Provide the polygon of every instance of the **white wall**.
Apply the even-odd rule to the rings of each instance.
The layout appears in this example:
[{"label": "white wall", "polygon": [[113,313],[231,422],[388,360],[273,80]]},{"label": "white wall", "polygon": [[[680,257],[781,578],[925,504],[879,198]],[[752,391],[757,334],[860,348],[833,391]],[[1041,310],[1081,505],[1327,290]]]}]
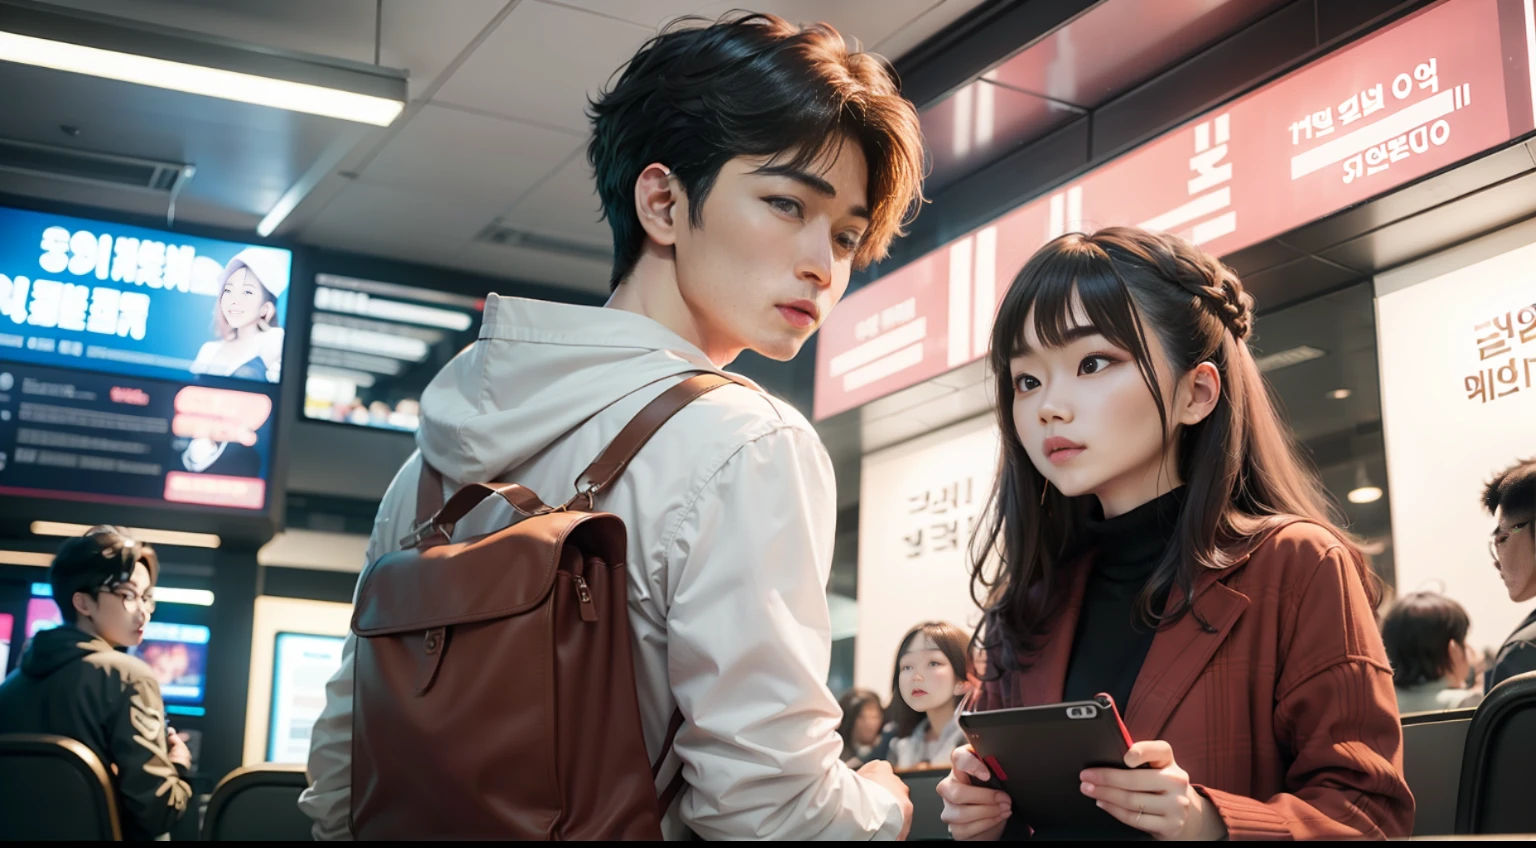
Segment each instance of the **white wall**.
[{"label": "white wall", "polygon": [[260,596],[255,600],[246,728],[242,766],[265,761],[267,736],[271,707],[273,656],[276,635],[281,632],[344,636],[349,632],[352,605],[339,603],[268,596]]},{"label": "white wall", "polygon": [[[1428,590],[1444,592],[1467,608],[1473,625],[1468,640],[1477,647],[1497,647],[1527,613],[1529,605],[1512,604],[1492,564],[1486,545],[1494,522],[1480,507],[1481,486],[1496,472],[1519,458],[1536,455],[1536,333],[1523,345],[1517,328],[1506,352],[1484,359],[1477,341],[1495,330],[1479,324],[1536,304],[1536,224],[1528,222],[1376,278],[1383,414],[1390,488],[1398,593]],[[1492,368],[1499,398],[1469,399],[1467,379]],[[1514,374],[1514,383],[1498,382]]]},{"label": "white wall", "polygon": [[957,424],[865,457],[862,464],[858,570],[858,620],[854,675],[854,684],[890,697],[890,683],[900,639],[915,624],[929,620],[945,620],[970,631],[979,622],[980,612],[971,599],[967,552],[970,521],[979,520],[995,476],[999,445],[993,418],[988,415]]}]

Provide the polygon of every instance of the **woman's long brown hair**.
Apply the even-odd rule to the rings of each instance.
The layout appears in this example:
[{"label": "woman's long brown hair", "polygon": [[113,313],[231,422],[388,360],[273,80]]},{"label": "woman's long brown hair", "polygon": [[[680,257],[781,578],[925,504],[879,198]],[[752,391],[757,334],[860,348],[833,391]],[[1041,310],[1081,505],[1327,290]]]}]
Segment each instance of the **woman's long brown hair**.
[{"label": "woman's long brown hair", "polygon": [[[1016,436],[1011,360],[1027,352],[1026,325],[1031,322],[1042,345],[1063,346],[1074,323],[1071,304],[1077,296],[1091,325],[1113,344],[1131,353],[1156,404],[1166,444],[1170,435],[1169,415],[1152,363],[1150,344],[1161,344],[1175,377],[1209,360],[1221,375],[1221,393],[1214,410],[1200,423],[1183,428],[1174,441],[1178,472],[1188,488],[1174,539],[1137,600],[1142,619],[1164,625],[1189,613],[1191,589],[1198,572],[1226,567],[1232,560],[1226,550],[1291,515],[1331,528],[1350,549],[1375,604],[1377,584],[1354,540],[1339,528],[1337,509],[1314,473],[1300,458],[1245,341],[1251,325],[1253,302],[1234,272],[1209,254],[1182,239],[1131,228],[1108,228],[1089,235],[1072,233],[1051,241],[1032,257],[1013,282],[1000,307],[991,338],[990,359],[1002,445],[999,472],[972,550],[972,596],[986,613],[972,647],[986,652],[988,679],[1027,666],[1040,638],[1065,602],[1063,572],[1083,550],[1083,525],[1096,498],[1091,495],[1070,498],[1048,486]],[[1179,600],[1162,611],[1153,610],[1153,600],[1176,586]]]}]

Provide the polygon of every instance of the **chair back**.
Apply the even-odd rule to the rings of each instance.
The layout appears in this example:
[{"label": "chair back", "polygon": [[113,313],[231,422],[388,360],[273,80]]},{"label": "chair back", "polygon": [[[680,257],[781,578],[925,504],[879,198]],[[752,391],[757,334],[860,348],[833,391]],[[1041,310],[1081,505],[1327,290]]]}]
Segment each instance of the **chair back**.
[{"label": "chair back", "polygon": [[89,748],[74,739],[48,734],[0,734],[0,841],[46,840],[120,841],[122,837],[116,804],[116,796],[108,770]]},{"label": "chair back", "polygon": [[204,819],[202,837],[204,841],[312,841],[311,821],[298,807],[299,796],[308,783],[304,765],[263,763],[237,769],[221,780],[210,798]]},{"label": "chair back", "polygon": [[1492,690],[1476,711],[1468,730],[1459,788],[1455,832],[1459,834],[1503,834],[1536,833],[1536,804],[1532,803],[1530,788],[1532,763],[1536,763],[1536,672],[1529,672],[1508,679]]},{"label": "chair back", "polygon": [[908,836],[909,841],[948,840],[952,838],[947,825],[939,818],[944,805],[936,792],[938,783],[950,773],[949,767],[899,770],[895,774],[908,786],[913,807],[913,820]]},{"label": "chair back", "polygon": [[1405,777],[1416,802],[1413,836],[1454,834],[1458,788],[1461,775],[1463,752],[1474,709],[1445,711],[1414,713],[1403,716],[1402,721]]}]

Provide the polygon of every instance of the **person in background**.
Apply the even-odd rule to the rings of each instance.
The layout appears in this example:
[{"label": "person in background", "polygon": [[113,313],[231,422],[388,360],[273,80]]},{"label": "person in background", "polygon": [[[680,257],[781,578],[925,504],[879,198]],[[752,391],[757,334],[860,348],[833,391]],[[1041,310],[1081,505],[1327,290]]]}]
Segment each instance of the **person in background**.
[{"label": "person in background", "polygon": [[[442,474],[445,497],[472,482],[511,479],[558,503],[576,495],[572,482],[643,406],[693,372],[720,373],[746,349],[782,362],[793,358],[839,301],[854,271],[881,257],[920,201],[923,154],[920,121],[885,59],[859,51],[827,24],[799,26],[770,15],[733,13],[712,25],[688,18],[647,42],[589,107],[594,131],[587,152],[613,238],[612,296],[604,309],[488,295],[479,339],[441,370],[422,394],[417,454],[404,464],[380,503],[367,557],[391,553],[415,523],[416,494],[426,466]],[[682,788],[661,821],[667,839],[900,839],[912,823],[909,790],[883,761],[850,770],[841,760],[837,700],[826,686],[832,654],[827,596],[837,505],[832,465],[815,429],[793,407],[754,387],[732,384],[703,396],[667,422],[594,506],[623,518],[628,532],[629,610],[641,723],[650,758],[659,757],[675,709],[684,717],[671,751],[656,771],[658,797],[680,779]],[[312,737],[308,787],[299,801],[322,840],[350,835],[352,724],[355,637],[349,636]],[[453,531],[460,538],[510,524],[511,506],[492,505],[474,512]]]},{"label": "person in background", "polygon": [[949,765],[951,752],[966,741],[958,725],[957,706],[969,690],[970,664],[967,659],[970,637],[956,626],[943,622],[926,622],[911,629],[903,638],[898,649],[892,684],[893,697],[889,712],[894,726],[889,751],[889,760],[896,769]]},{"label": "person in background", "polygon": [[1474,688],[1468,688],[1468,678],[1476,659],[1465,643],[1470,624],[1465,608],[1452,599],[1435,593],[1422,592],[1405,595],[1395,603],[1382,624],[1382,638],[1391,664],[1400,714],[1474,707],[1481,699],[1481,680]]},{"label": "person in background", "polygon": [[[985,604],[978,640],[987,652],[987,671],[971,710],[993,710],[1113,697],[1133,741],[1121,767],[1095,767],[1080,771],[1078,791],[1112,819],[1160,839],[1319,839],[1407,837],[1416,809],[1403,773],[1402,734],[1389,666],[1375,618],[1375,578],[1314,473],[1302,461],[1247,343],[1255,305],[1235,273],[1210,254],[1176,236],[1120,227],[1060,236],[1035,253],[1008,288],[994,320],[989,363],[1001,439],[1000,468],[974,552],[972,594]],[[1006,794],[985,785],[992,773],[967,745],[955,751],[952,773],[939,784],[944,819],[956,839],[1071,837],[1077,834],[1034,832]]]},{"label": "person in background", "polygon": [[885,711],[877,693],[867,689],[853,688],[845,692],[838,701],[843,715],[838,734],[843,738],[843,762],[851,768],[858,768],[865,763],[885,758],[885,751],[889,741],[883,733]]},{"label": "person in background", "polygon": [[277,306],[290,281],[286,258],[270,248],[250,247],[237,254],[223,270],[213,317],[213,329],[217,339],[203,345],[190,369],[192,373],[276,383],[280,381],[284,337]]},{"label": "person in background", "polygon": [[[1490,544],[1490,551],[1512,602],[1525,603],[1536,597],[1536,536],[1536,458],[1518,462],[1496,475],[1485,487],[1482,498],[1483,506],[1496,521]],[[1487,675],[1484,691],[1488,692],[1512,676],[1536,670],[1536,611],[1533,611],[1514,631],[1499,650]]]},{"label": "person in background", "polygon": [[0,731],[11,733],[44,733],[68,737],[84,744],[115,774],[118,812],[126,840],[152,840],[169,831],[186,812],[192,790],[186,780],[192,761],[184,737],[167,726],[160,690],[153,671],[144,661],[117,650],[140,644],[154,607],[152,595],[158,571],[158,560],[151,547],[137,543],[115,527],[94,527],[83,536],[65,540],[50,566],[49,581],[65,623],[34,635],[17,669],[0,686]]}]

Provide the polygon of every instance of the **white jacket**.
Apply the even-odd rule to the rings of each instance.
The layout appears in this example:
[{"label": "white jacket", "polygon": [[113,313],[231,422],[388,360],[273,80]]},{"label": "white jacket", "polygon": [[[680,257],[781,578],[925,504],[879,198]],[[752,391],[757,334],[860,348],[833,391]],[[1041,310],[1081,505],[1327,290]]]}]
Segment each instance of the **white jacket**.
[{"label": "white jacket", "polygon": [[[651,758],[658,755],[674,705],[686,719],[657,781],[658,794],[682,767],[688,786],[662,823],[667,838],[680,838],[688,827],[704,839],[894,839],[902,826],[901,808],[890,793],[840,763],[839,707],[825,685],[830,663],[830,624],[826,596],[834,536],[835,486],[831,464],[815,431],[791,405],[733,384],[707,394],[679,413],[652,439],[596,506],[624,518],[629,532],[629,603],[642,723]],[[575,495],[575,479],[640,408],[677,380],[651,381],[696,370],[717,370],[699,350],[649,318],[621,311],[490,296],[480,339],[446,366],[423,394],[418,454],[405,463],[382,500],[370,543],[369,561],[395,548],[413,522],[420,455],[445,475],[448,495],[462,482],[514,479],[553,504]],[[308,771],[312,783],[299,800],[319,839],[348,839],[353,639],[347,637],[341,670],[327,685],[327,704],[314,729]],[[498,499],[489,499],[457,525],[459,539],[509,524],[511,509]]]}]

